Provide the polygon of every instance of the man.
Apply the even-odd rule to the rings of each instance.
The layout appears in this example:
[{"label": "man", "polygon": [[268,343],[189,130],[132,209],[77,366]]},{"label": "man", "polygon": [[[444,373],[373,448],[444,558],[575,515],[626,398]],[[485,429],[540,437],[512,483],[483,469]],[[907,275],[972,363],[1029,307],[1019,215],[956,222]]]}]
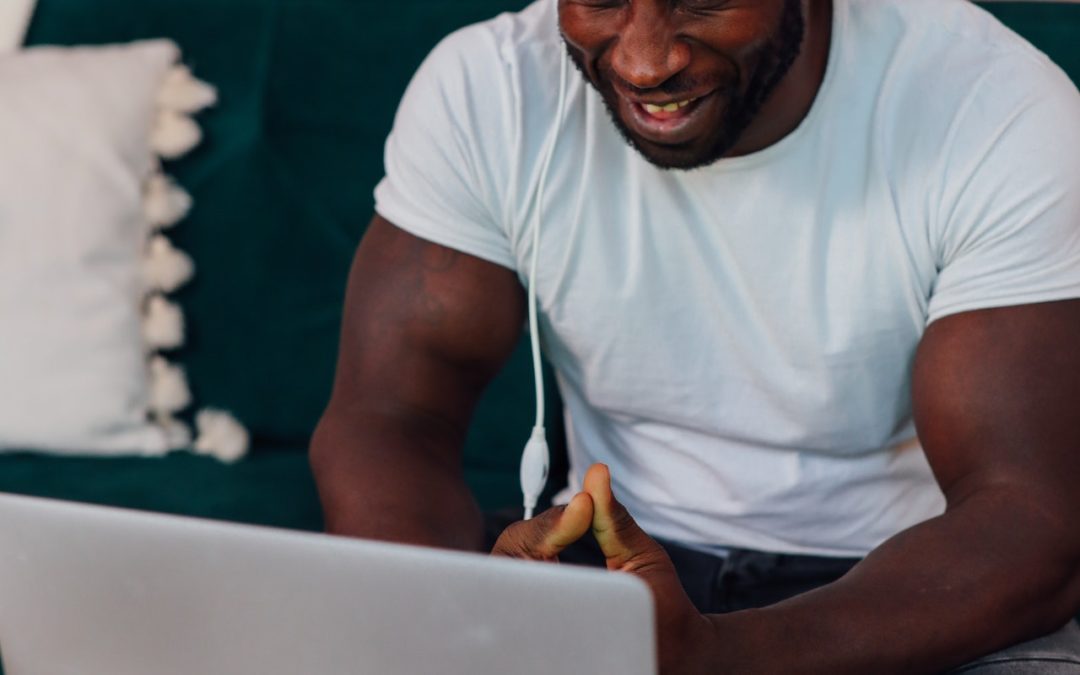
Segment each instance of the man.
[{"label": "man", "polygon": [[[495,553],[549,560],[597,540],[601,562],[644,578],[656,596],[662,673],[935,673],[999,652],[969,667],[972,672],[1080,672],[1080,635],[1069,619],[1080,607],[1080,424],[1080,96],[1061,70],[982,11],[962,0],[539,0],[527,10],[460,31],[439,46],[417,74],[399,109],[373,222],[352,269],[335,394],[312,444],[312,460],[332,532],[471,549],[482,547],[482,519],[461,477],[461,447],[473,405],[520,335],[534,228],[541,228],[537,282],[541,332],[568,408],[572,502],[505,530]],[[560,59],[565,49],[576,68],[560,92]],[[749,584],[757,590],[734,603],[725,600]],[[542,217],[536,218],[540,181],[546,183]]]}]

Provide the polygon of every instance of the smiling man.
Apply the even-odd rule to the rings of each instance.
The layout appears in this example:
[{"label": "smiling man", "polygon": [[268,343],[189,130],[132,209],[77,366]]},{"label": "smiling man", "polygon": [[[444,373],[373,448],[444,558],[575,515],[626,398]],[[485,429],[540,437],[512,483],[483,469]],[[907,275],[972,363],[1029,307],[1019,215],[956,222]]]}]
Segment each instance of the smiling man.
[{"label": "smiling man", "polygon": [[662,673],[939,673],[1080,673],[1080,632],[1069,619],[1080,607],[1080,424],[1080,96],[1067,76],[1036,50],[966,0],[540,0],[525,10],[459,31],[436,48],[409,86],[386,149],[386,177],[376,190],[377,211],[351,275],[337,382],[312,446],[312,462],[332,532],[475,550],[483,546],[483,520],[461,476],[461,448],[474,403],[520,337],[534,234],[540,228],[536,284],[541,332],[565,402],[572,467],[564,506],[507,528],[494,547],[499,555],[592,562],[642,576],[656,595]]}]

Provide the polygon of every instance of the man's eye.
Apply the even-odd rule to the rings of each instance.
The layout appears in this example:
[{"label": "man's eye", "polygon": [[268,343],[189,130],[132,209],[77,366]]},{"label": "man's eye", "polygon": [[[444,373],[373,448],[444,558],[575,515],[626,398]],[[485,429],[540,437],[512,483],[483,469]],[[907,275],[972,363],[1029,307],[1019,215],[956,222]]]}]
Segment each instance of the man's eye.
[{"label": "man's eye", "polygon": [[701,12],[717,11],[723,9],[730,4],[730,0],[679,0],[678,4],[682,8],[690,11]]},{"label": "man's eye", "polygon": [[573,0],[573,3],[580,6],[591,9],[607,9],[620,7],[626,4],[627,0]]}]

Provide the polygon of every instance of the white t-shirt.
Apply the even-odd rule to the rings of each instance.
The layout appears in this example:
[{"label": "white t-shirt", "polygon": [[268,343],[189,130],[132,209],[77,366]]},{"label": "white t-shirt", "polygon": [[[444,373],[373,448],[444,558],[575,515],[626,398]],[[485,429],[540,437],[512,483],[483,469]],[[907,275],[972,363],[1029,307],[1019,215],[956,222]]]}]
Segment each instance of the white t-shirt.
[{"label": "white t-shirt", "polygon": [[[574,488],[593,461],[610,464],[616,494],[649,533],[704,550],[731,547],[838,556],[863,555],[897,532],[942,512],[944,504],[912,424],[911,367],[917,344],[929,322],[965,310],[1080,297],[1080,95],[1064,73],[1039,52],[967,0],[835,0],[834,38],[824,83],[808,117],[792,134],[765,150],[689,172],[657,170],[626,145],[613,126],[598,94],[571,67],[566,114],[547,179],[537,281],[542,337],[565,401]],[[554,0],[540,0],[525,10],[464,29],[443,40],[417,73],[402,102],[386,150],[386,177],[376,189],[377,212],[406,231],[515,270],[527,282],[537,188],[545,141],[555,128],[561,49]]]}]

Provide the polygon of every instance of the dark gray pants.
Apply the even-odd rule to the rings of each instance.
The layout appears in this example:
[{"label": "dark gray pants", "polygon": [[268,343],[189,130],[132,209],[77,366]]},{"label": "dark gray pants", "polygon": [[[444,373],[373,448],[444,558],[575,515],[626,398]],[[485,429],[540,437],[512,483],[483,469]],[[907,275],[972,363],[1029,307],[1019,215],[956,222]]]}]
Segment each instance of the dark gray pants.
[{"label": "dark gray pants", "polygon": [[1080,673],[1080,629],[1076,622],[1071,622],[1065,627],[1050,635],[995,653],[951,672],[977,675],[1075,675]]},{"label": "dark gray pants", "polygon": [[[771,554],[753,551],[735,550],[725,559],[662,542],[671,557],[691,598],[703,612],[719,613],[769,605],[836,580],[845,574],[859,560]],[[1080,628],[1074,620],[1050,635],[1003,650],[951,671],[950,675],[961,673],[976,675],[1080,675]]]},{"label": "dark gray pants", "polygon": [[[718,557],[662,541],[692,602],[704,613],[722,613],[770,605],[834,581],[846,574],[859,560],[776,554],[736,549],[726,557]],[[1073,621],[1055,633],[990,655],[950,672],[977,675],[1080,675],[1080,627]],[[563,562],[603,567],[604,558],[592,537],[587,537],[559,557]],[[493,545],[498,533],[512,521],[520,518],[520,514],[504,513],[489,516],[487,522],[489,544]]]}]

